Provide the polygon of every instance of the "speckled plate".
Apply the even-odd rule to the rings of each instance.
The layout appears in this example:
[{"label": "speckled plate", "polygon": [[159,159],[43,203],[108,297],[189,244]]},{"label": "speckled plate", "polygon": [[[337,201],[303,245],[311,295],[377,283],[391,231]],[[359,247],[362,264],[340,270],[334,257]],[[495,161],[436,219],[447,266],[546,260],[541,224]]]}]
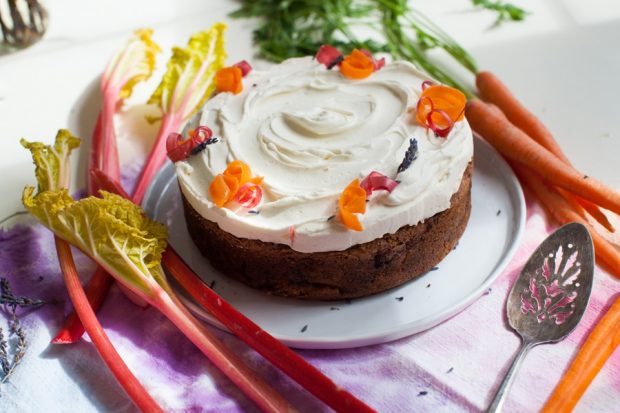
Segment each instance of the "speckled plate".
[{"label": "speckled plate", "polygon": [[[170,234],[170,242],[202,279],[240,311],[284,343],[294,348],[328,349],[357,347],[390,341],[426,330],[455,315],[479,298],[504,269],[515,252],[525,225],[525,203],[520,185],[509,167],[497,152],[484,142],[476,138],[475,150],[471,216],[466,230],[457,247],[434,270],[419,278],[389,291],[366,298],[336,302],[304,301],[274,297],[248,287],[228,278],[214,269],[193,244],[186,229],[180,194],[172,166],[169,162],[155,178],[142,204],[150,216],[168,226]],[[180,287],[175,286],[181,297],[196,315],[217,327],[224,328],[199,306]]]}]

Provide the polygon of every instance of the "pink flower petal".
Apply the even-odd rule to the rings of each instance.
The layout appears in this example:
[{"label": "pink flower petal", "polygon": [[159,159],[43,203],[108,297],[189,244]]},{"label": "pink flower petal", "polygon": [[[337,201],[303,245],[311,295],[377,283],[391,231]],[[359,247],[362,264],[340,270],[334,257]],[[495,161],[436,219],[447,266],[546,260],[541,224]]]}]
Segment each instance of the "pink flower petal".
[{"label": "pink flower petal", "polygon": [[322,45],[319,49],[315,57],[319,63],[324,64],[329,70],[342,59],[343,55],[338,49],[330,45]]},{"label": "pink flower petal", "polygon": [[296,234],[295,229],[296,228],[292,225],[290,226],[289,227],[289,236],[291,244],[291,245],[294,244]]},{"label": "pink flower petal", "polygon": [[[445,111],[437,109],[433,109],[433,110],[429,112],[426,118],[428,125],[429,129],[430,129],[438,136],[443,138],[447,137],[454,125],[454,123],[450,117]],[[439,126],[433,121],[432,116],[435,112],[440,115],[446,120],[447,126],[443,128]]]},{"label": "pink flower petal", "polygon": [[372,171],[359,185],[366,191],[367,196],[371,195],[373,191],[380,190],[385,190],[391,193],[394,188],[398,185],[398,182],[376,171]]},{"label": "pink flower petal", "polygon": [[423,91],[427,88],[431,86],[435,85],[434,81],[426,80],[421,84],[421,88]]},{"label": "pink flower petal", "polygon": [[262,188],[258,185],[254,183],[249,182],[241,186],[237,192],[235,197],[235,201],[240,204],[244,208],[252,208],[259,204],[262,198],[263,193]]},{"label": "pink flower petal", "polygon": [[166,142],[166,146],[167,154],[169,158],[172,162],[176,162],[184,159],[188,156],[191,149],[181,134],[177,133],[170,133],[167,138]]},{"label": "pink flower petal", "polygon": [[243,60],[233,65],[233,67],[237,67],[241,69],[242,73],[243,78],[244,77],[249,73],[252,71],[252,66],[245,60]]},{"label": "pink flower petal", "polygon": [[211,129],[206,126],[198,126],[196,129],[189,131],[189,138],[185,140],[181,134],[177,133],[170,133],[166,141],[166,149],[168,157],[173,163],[187,158],[191,153],[193,149],[207,141],[211,138],[213,134]]}]

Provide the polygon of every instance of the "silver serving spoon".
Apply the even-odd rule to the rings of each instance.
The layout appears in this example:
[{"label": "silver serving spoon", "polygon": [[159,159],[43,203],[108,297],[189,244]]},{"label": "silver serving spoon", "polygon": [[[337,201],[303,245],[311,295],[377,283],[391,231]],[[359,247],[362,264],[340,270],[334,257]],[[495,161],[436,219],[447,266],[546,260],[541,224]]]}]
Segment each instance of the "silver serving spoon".
[{"label": "silver serving spoon", "polygon": [[577,325],[586,309],[592,288],[594,265],[594,254],[592,240],[585,226],[577,223],[571,223],[562,227],[548,237],[536,250],[529,259],[512,288],[507,301],[507,313],[509,324],[522,337],[522,344],[494,398],[487,412],[497,412],[501,410],[510,386],[527,352],[533,347],[539,344],[559,341],[565,338]]}]

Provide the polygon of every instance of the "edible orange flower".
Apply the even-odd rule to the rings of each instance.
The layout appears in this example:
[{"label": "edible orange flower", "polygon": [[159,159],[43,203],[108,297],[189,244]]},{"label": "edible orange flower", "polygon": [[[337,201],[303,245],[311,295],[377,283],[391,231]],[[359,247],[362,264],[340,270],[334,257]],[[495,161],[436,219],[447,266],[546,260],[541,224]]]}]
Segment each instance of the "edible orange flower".
[{"label": "edible orange flower", "polygon": [[219,174],[214,179],[210,186],[209,191],[214,203],[220,208],[233,199],[239,188],[240,187],[239,182],[235,177]]},{"label": "edible orange flower", "polygon": [[430,85],[423,89],[418,102],[416,110],[416,119],[420,124],[433,129],[435,132],[440,131],[444,131],[446,136],[454,123],[463,119],[467,100],[464,94],[460,90],[443,85]]},{"label": "edible orange flower", "polygon": [[360,185],[359,179],[355,179],[345,188],[338,201],[340,219],[345,226],[356,231],[362,231],[363,228],[358,218],[354,213],[365,213],[366,209],[366,192]]},{"label": "edible orange flower", "polygon": [[238,181],[240,186],[250,181],[252,177],[251,171],[249,166],[241,160],[236,160],[229,163],[226,169],[223,173],[226,176],[235,177]]},{"label": "edible orange flower", "polygon": [[352,79],[362,79],[371,75],[375,71],[375,66],[372,58],[358,49],[354,49],[351,54],[344,58],[343,62],[341,63],[340,70],[343,75]]},{"label": "edible orange flower", "polygon": [[259,176],[252,177],[251,169],[247,164],[240,160],[236,160],[229,163],[223,173],[216,176],[209,187],[209,192],[216,206],[221,207],[235,198],[240,188],[247,183],[251,183],[255,185],[260,185],[264,178]]},{"label": "edible orange flower", "polygon": [[231,67],[226,67],[218,70],[215,76],[215,80],[216,88],[218,92],[230,92],[234,94],[240,93],[243,89],[243,85],[242,80],[243,74],[242,70],[238,67],[233,66]]}]

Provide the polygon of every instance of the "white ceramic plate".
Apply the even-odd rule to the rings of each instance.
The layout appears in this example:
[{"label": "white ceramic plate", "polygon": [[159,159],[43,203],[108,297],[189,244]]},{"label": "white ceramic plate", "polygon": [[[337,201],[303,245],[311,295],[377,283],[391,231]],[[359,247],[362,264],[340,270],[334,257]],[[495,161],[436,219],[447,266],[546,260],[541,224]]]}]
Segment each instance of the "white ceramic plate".
[{"label": "white ceramic plate", "polygon": [[[214,290],[244,314],[274,336],[291,347],[319,349],[347,348],[387,342],[429,329],[456,314],[475,301],[503,271],[517,248],[525,224],[525,205],[520,185],[508,165],[488,144],[476,138],[472,198],[472,212],[467,228],[457,247],[434,270],[419,278],[397,288],[366,298],[336,302],[304,301],[274,297],[248,287],[226,277],[214,269],[193,244],[187,232],[182,207],[181,197],[172,165],[168,163],[155,179],[145,198],[143,205],[152,218],[165,223],[170,231],[170,242],[186,261],[207,284],[214,283]],[[198,316],[217,327],[224,328],[177,286],[180,296]]]}]

